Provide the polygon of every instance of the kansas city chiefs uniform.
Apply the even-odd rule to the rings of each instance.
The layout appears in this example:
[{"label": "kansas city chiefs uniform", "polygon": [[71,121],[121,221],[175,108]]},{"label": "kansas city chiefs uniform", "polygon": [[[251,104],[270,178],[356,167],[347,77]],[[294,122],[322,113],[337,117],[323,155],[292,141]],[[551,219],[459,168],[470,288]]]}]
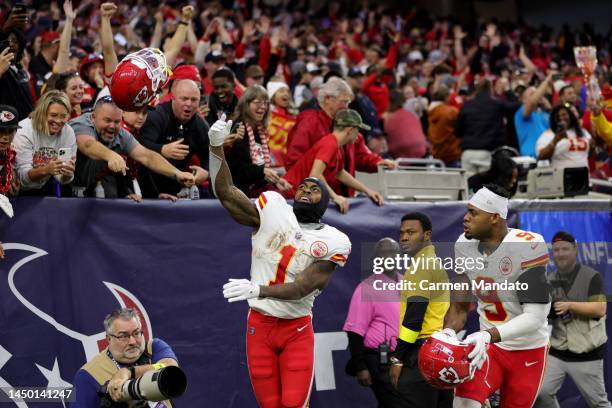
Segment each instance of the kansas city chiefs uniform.
[{"label": "kansas city chiefs uniform", "polygon": [[[275,192],[265,192],[260,195],[255,203],[260,217],[260,227],[252,237],[251,281],[260,285],[272,285],[293,282],[298,274],[315,262],[325,260],[333,262],[341,267],[345,265],[351,249],[351,243],[347,236],[334,227],[324,224],[317,229],[302,228],[298,222],[292,208],[281,195]],[[268,298],[264,299],[249,299],[250,307],[267,315],[288,319],[299,318],[310,314],[315,298],[320,291],[316,290],[298,301],[279,301]]]},{"label": "kansas city chiefs uniform", "polygon": [[[523,313],[521,302],[519,295],[522,289],[515,289],[526,270],[538,266],[546,266],[549,260],[547,245],[541,235],[531,232],[518,229],[509,229],[508,233],[497,249],[488,256],[479,251],[480,241],[466,238],[464,233],[459,237],[455,245],[455,257],[457,265],[459,258],[478,260],[475,267],[455,272],[464,273],[470,278],[472,292],[478,299],[478,309],[481,330],[487,330],[505,322]],[[495,344],[501,348],[507,350],[521,350],[538,348],[547,345],[548,340],[547,322],[544,318],[538,330],[527,335]],[[493,283],[500,284],[504,282],[508,284],[509,289],[503,290],[490,289]]]}]

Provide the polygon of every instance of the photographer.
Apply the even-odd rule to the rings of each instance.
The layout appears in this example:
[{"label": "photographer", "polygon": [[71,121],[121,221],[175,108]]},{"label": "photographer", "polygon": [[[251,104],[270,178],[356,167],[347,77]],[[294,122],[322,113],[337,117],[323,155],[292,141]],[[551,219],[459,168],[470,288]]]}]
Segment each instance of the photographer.
[{"label": "photographer", "polygon": [[[142,326],[136,313],[133,309],[124,308],[119,310],[115,310],[104,319],[104,325],[108,347],[87,363],[76,373],[73,384],[75,388],[76,398],[73,408],[99,408],[103,402],[105,406],[120,407],[134,407],[147,406],[145,402],[116,403],[108,406],[111,401],[119,401],[122,386],[126,381],[140,377],[149,371],[159,369],[166,366],[178,366],[176,355],[167,343],[160,339],[151,339],[145,342]],[[173,406],[169,401],[164,401],[162,406],[169,407]],[[104,396],[104,385],[108,393]]]},{"label": "photographer", "polygon": [[553,315],[550,349],[545,376],[535,407],[559,407],[556,395],[568,373],[590,407],[610,407],[604,384],[603,358],[607,339],[605,326],[606,304],[602,276],[596,271],[584,265],[579,264],[577,260],[577,245],[573,236],[566,232],[561,231],[556,233],[552,240],[553,260],[557,270],[549,278],[554,291],[551,315]]}]

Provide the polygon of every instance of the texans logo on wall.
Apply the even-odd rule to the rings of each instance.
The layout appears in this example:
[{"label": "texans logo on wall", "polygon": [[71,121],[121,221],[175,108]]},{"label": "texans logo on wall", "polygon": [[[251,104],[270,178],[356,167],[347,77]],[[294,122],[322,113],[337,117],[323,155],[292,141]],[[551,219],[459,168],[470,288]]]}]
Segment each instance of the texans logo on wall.
[{"label": "texans logo on wall", "polygon": [[[63,302],[53,301],[56,310],[44,310],[40,304],[54,295],[53,289],[36,284],[43,279],[33,279],[32,272],[41,270],[35,264],[50,254],[42,249],[29,245],[17,243],[7,243],[3,245],[6,255],[12,255],[16,252],[24,256],[8,268],[8,274],[4,273],[7,265],[4,260],[0,288],[9,288],[11,299],[5,299],[10,306],[6,311],[7,316],[1,316],[4,321],[0,333],[5,331],[22,330],[23,336],[19,342],[20,348],[15,344],[3,344],[3,339],[9,336],[0,336],[0,387],[6,388],[17,387],[37,387],[51,389],[63,389],[72,387],[71,383],[75,370],[65,369],[62,359],[55,355],[45,355],[46,342],[63,342],[71,340],[81,346],[72,345],[70,357],[83,360],[78,364],[83,364],[108,346],[104,330],[93,334],[82,333],[63,323],[70,308],[74,307],[73,298],[65,298]],[[110,282],[99,282],[107,288],[109,299],[115,298],[115,308],[134,308],[140,318],[144,335],[147,342],[153,335],[150,319],[146,310],[141,303],[129,290]],[[92,319],[102,328],[101,316],[108,314],[112,310],[98,310],[93,303],[81,305],[80,309],[88,311]],[[23,375],[23,370],[30,371],[28,384],[18,384],[11,381],[11,373]],[[21,408],[33,405],[15,401],[14,405]],[[74,356],[74,350],[82,350],[82,356]],[[20,319],[12,319],[13,314],[18,315]],[[32,331],[40,336],[31,336]],[[33,292],[40,296],[32,296]],[[62,306],[66,306],[66,310],[62,310]],[[53,343],[51,350],[57,345]]]}]

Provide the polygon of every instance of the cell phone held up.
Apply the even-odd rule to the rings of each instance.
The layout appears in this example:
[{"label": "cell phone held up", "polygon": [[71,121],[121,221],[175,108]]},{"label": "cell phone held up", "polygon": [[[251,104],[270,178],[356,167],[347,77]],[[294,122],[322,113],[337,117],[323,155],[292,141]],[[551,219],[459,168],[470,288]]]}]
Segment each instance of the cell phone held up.
[{"label": "cell phone held up", "polygon": [[557,125],[556,132],[558,134],[560,134],[565,132],[566,131],[566,127],[565,127],[564,123],[560,123]]},{"label": "cell phone held up", "polygon": [[10,47],[10,43],[9,40],[3,40],[1,41],[0,42],[0,52],[1,52]]},{"label": "cell phone held up", "polygon": [[27,5],[22,3],[15,3],[13,7],[11,12],[17,14],[23,14],[27,12]]},{"label": "cell phone held up", "polygon": [[57,161],[58,160],[65,162],[69,161],[71,158],[71,152],[72,152],[71,148],[60,148],[58,151]]}]

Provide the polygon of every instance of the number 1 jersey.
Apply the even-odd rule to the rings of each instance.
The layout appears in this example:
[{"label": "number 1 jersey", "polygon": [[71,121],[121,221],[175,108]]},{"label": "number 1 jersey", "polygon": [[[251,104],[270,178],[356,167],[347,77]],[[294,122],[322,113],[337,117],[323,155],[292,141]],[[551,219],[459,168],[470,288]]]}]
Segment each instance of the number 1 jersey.
[{"label": "number 1 jersey", "polygon": [[[293,282],[300,273],[313,263],[319,261],[330,261],[342,267],[346,262],[351,249],[350,239],[336,228],[323,224],[318,229],[301,227],[297,220],[292,208],[281,195],[275,192],[265,192],[260,195],[256,203],[260,218],[260,227],[252,237],[251,281],[260,285],[272,285]],[[302,317],[310,314],[315,298],[321,291],[316,290],[303,298],[292,301],[265,299],[249,299],[249,305],[260,312],[276,317],[290,319]]]}]

